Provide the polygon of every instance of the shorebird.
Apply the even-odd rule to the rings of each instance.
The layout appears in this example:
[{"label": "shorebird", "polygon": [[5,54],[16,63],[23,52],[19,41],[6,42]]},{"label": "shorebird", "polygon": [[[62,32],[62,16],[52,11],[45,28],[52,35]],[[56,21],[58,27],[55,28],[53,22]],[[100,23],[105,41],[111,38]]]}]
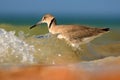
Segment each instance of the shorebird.
[{"label": "shorebird", "polygon": [[40,21],[34,25],[29,28],[31,29],[42,23],[47,23],[48,29],[51,34],[57,34],[57,38],[61,39],[65,39],[72,47],[78,48],[80,45],[88,43],[94,39],[98,37],[107,32],[109,32],[110,29],[108,28],[96,28],[80,25],[58,25],[56,24],[56,20],[54,16],[50,14],[47,14],[43,16],[41,21]]}]

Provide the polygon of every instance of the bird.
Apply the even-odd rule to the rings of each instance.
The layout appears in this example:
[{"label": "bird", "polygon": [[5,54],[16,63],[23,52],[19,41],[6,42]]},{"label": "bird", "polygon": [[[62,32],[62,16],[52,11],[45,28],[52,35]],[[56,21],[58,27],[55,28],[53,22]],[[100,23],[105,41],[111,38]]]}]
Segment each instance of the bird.
[{"label": "bird", "polygon": [[56,18],[51,14],[46,14],[42,17],[41,21],[38,22],[29,28],[31,29],[37,26],[38,25],[43,24],[41,23],[46,23],[48,27],[49,32],[52,34],[56,34],[58,39],[63,39],[69,44],[73,47],[78,48],[80,47],[80,45],[88,43],[98,37],[105,33],[110,31],[110,28],[98,28],[92,27],[81,25],[57,25],[56,20]]}]

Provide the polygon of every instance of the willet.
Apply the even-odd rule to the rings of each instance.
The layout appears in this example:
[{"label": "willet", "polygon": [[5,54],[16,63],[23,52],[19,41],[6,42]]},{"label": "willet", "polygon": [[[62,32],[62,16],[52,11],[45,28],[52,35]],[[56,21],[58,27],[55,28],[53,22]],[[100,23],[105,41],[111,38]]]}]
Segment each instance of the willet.
[{"label": "willet", "polygon": [[56,24],[56,20],[54,16],[50,14],[47,14],[43,16],[41,21],[40,21],[34,25],[29,28],[31,29],[36,26],[41,24],[42,23],[47,23],[48,29],[51,34],[57,34],[57,38],[61,39],[65,39],[71,46],[77,48],[82,44],[83,44],[87,43],[91,41],[97,37],[98,37],[107,32],[111,29],[107,28],[95,28],[86,26],[78,25],[58,25]]}]

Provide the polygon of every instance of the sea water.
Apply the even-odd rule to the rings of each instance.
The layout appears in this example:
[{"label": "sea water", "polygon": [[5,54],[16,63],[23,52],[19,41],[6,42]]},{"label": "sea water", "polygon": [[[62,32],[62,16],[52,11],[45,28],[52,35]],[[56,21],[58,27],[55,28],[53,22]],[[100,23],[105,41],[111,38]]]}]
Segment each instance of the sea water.
[{"label": "sea water", "polygon": [[8,16],[8,17],[0,20],[0,28],[1,26],[0,33],[0,63],[3,64],[9,63],[10,64],[17,64],[21,63],[22,64],[26,63],[33,64],[62,64],[75,63],[85,61],[90,61],[95,60],[102,59],[106,57],[113,56],[119,56],[120,52],[120,42],[119,31],[120,27],[119,18],[110,18],[112,19],[107,18],[103,19],[99,18],[85,18],[81,17],[81,18],[76,17],[70,18],[72,17],[61,18],[59,15],[57,18],[58,24],[80,24],[95,27],[100,27],[102,28],[107,27],[111,28],[111,31],[108,33],[104,35],[99,38],[95,39],[95,40],[88,44],[84,45],[81,46],[82,50],[80,51],[76,51],[63,40],[60,40],[55,37],[57,36],[52,36],[49,34],[48,33],[47,27],[46,25],[42,25],[37,27],[32,30],[29,30],[29,27],[33,24],[37,22],[38,18],[35,19],[26,17],[24,18],[17,18],[19,17],[9,18],[12,16]]}]

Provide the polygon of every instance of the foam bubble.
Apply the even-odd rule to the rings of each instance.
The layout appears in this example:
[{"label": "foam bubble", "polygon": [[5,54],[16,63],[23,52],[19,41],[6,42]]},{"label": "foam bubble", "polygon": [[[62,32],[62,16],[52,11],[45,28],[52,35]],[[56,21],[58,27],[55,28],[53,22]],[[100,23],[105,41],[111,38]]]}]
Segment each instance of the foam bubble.
[{"label": "foam bubble", "polygon": [[34,62],[34,58],[33,54],[35,51],[34,46],[32,45],[27,44],[27,43],[20,39],[16,36],[15,35],[15,31],[12,31],[8,32],[3,29],[0,29],[0,63],[27,63],[25,62],[30,63]]}]

